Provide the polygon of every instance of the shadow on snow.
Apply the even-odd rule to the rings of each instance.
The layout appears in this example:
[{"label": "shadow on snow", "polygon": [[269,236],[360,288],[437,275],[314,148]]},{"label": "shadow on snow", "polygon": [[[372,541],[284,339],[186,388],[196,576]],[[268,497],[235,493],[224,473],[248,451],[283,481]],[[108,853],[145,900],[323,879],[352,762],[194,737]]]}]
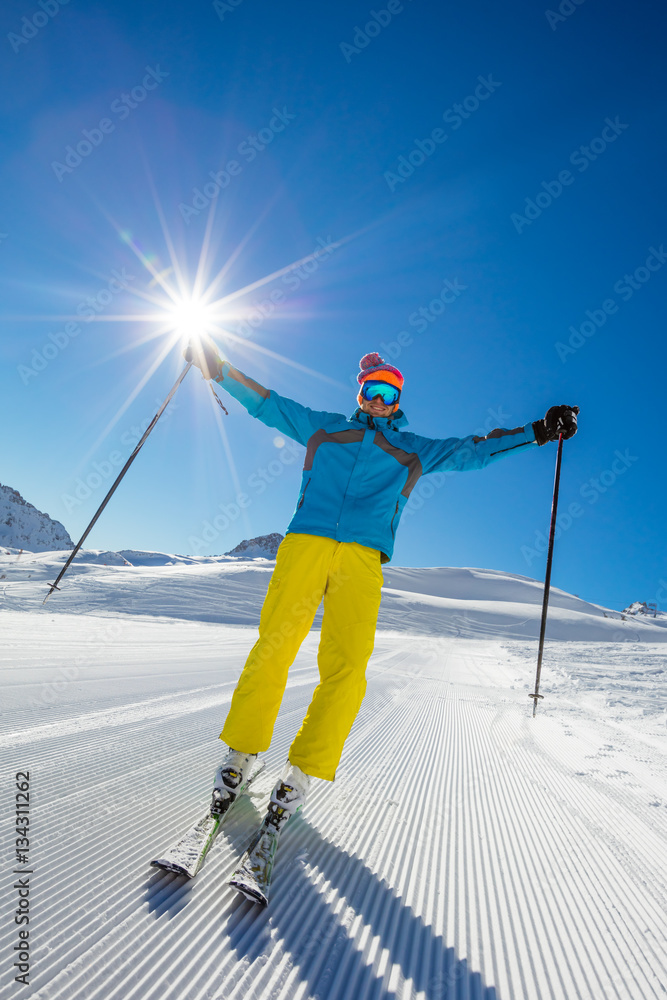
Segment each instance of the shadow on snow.
[{"label": "shadow on snow", "polygon": [[[466,959],[457,959],[454,949],[403,902],[386,880],[375,874],[359,859],[327,840],[311,827],[308,842],[318,844],[317,859],[308,873],[299,861],[299,846],[285,839],[278,857],[269,909],[261,910],[239,896],[228,913],[227,931],[231,948],[247,962],[261,961],[264,952],[279,940],[307,988],[307,996],[319,1000],[348,997],[378,1000],[395,996],[396,966],[403,980],[411,980],[415,992],[423,993],[427,1000],[499,1000],[496,988],[484,985],[480,973],[469,970]],[[374,959],[370,965],[357,943],[360,933],[350,934],[350,927],[364,926],[363,938],[367,945],[373,940]],[[325,897],[335,893],[334,902],[328,903]],[[384,973],[376,971],[379,964],[386,966]],[[259,971],[251,965],[249,975]],[[332,912],[337,904],[340,912]]]}]

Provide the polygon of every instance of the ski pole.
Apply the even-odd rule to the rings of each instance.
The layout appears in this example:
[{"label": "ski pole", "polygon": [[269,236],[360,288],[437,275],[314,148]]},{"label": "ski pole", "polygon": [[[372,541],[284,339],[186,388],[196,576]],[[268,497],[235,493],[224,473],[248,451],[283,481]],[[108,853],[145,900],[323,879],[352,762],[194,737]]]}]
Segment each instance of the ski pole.
[{"label": "ski pole", "polygon": [[551,575],[554,542],[558,501],[563,439],[562,432],[559,436],[557,454],[549,540],[541,622],[539,642],[535,690],[529,697],[534,698],[533,711],[533,717],[535,717],[538,699],[544,699],[539,691],[544,644]]},{"label": "ski pole", "polygon": [[175,383],[130,456],[98,509],[64,565],[43,601],[44,605],[53,591],[61,589],[58,585],[103,511],[146,440],[169,403],[192,365],[189,361]]}]

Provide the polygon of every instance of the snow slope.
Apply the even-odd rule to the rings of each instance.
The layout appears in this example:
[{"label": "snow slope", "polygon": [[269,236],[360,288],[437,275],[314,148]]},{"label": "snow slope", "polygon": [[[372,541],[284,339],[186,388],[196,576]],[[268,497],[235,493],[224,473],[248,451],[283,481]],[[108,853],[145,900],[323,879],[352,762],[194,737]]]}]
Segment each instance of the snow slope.
[{"label": "snow slope", "polygon": [[[262,557],[245,560],[229,556],[196,557],[126,550],[117,553],[91,550],[80,552],[63,580],[61,594],[49,599],[48,609],[87,613],[109,611],[241,625],[255,625],[275,562]],[[532,638],[539,636],[543,585],[531,578],[490,570],[459,568],[405,568],[391,566],[384,569],[385,583],[378,627],[441,636]],[[667,642],[667,618],[629,617],[552,588],[547,636],[555,640]],[[18,610],[39,609],[51,583],[70,553],[0,554],[0,604]]]},{"label": "snow slope", "polygon": [[[368,691],[334,783],[317,782],[305,812],[290,823],[280,847],[271,906],[261,912],[225,886],[236,859],[257,823],[317,681],[317,629],[312,630],[295,661],[267,761],[267,772],[235,807],[200,875],[192,882],[148,868],[147,861],[183,832],[205,806],[221,746],[217,738],[244,658],[255,638],[258,612],[273,564],[261,560],[197,559],[125,552],[114,565],[109,553],[87,553],[44,607],[41,602],[63,554],[0,558],[1,685],[0,750],[4,776],[26,768],[31,774],[31,986],[11,982],[15,894],[7,856],[0,935],[0,990],[40,1000],[193,1000],[239,998],[552,1000],[664,998],[667,987],[667,721],[665,628],[621,617],[559,591],[553,598],[538,717],[530,718],[536,646],[533,638],[541,600],[535,581],[486,570],[386,568],[381,626],[368,672]],[[10,786],[1,842],[11,844]]]}]

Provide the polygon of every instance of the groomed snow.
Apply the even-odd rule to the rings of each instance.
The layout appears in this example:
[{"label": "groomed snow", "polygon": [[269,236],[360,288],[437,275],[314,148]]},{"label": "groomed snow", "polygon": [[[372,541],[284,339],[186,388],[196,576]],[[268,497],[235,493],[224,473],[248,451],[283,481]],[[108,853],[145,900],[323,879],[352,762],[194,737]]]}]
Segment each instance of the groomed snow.
[{"label": "groomed snow", "polygon": [[334,783],[317,782],[305,812],[292,821],[281,842],[270,908],[262,912],[230,890],[225,882],[260,816],[316,683],[317,622],[294,663],[265,773],[235,809],[194,882],[149,868],[147,862],[187,828],[205,806],[222,745],[217,740],[236,679],[252,643],[272,561],[181,557],[155,553],[82,553],[46,606],[41,603],[67,552],[0,555],[2,717],[0,735],[3,775],[31,771],[31,986],[12,983],[13,906],[12,780],[4,797],[5,917],[0,927],[1,990],[40,1000],[191,1000],[239,998],[553,1000],[664,1000],[667,983],[667,724],[665,619],[635,620],[556,590],[551,604],[538,717],[530,718],[542,589],[535,581],[490,570],[385,567],[386,588],[365,700]]}]

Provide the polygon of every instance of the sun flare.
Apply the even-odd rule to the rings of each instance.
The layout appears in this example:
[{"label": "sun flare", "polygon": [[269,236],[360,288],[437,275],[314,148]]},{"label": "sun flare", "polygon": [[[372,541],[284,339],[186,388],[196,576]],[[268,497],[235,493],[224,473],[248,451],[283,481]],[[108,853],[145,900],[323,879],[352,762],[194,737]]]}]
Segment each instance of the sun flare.
[{"label": "sun flare", "polygon": [[177,301],[166,310],[165,320],[173,325],[173,331],[181,336],[184,342],[212,332],[219,323],[220,317],[214,315],[212,309],[200,298],[193,296],[183,298]]}]

